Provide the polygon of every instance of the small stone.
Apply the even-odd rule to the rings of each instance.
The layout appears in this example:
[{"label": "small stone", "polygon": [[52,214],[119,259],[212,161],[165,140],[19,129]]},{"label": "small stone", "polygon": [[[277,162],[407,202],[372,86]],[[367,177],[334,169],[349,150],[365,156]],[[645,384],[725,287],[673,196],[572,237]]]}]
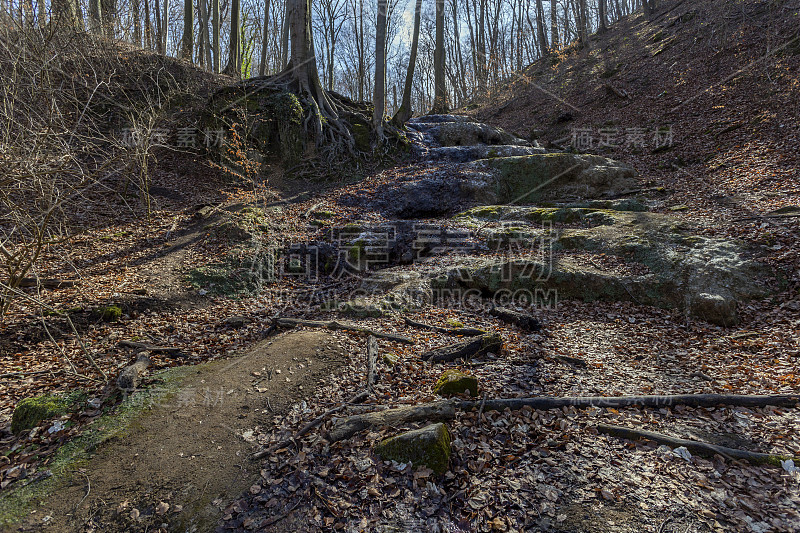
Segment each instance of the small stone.
[{"label": "small stone", "polygon": [[436,423],[418,430],[410,431],[382,441],[373,448],[378,456],[387,461],[395,461],[399,463],[411,462],[415,466],[426,466],[438,474],[443,474],[447,469],[451,451],[451,437],[446,425],[442,423]]},{"label": "small stone", "polygon": [[732,298],[727,298],[718,294],[699,293],[693,300],[691,306],[691,313],[692,315],[716,325],[727,327],[733,326],[738,323],[736,308],[736,300]]},{"label": "small stone", "polygon": [[446,371],[441,375],[433,389],[434,393],[441,396],[446,397],[467,393],[472,396],[477,396],[478,392],[478,381],[476,377],[460,370],[453,369]]}]

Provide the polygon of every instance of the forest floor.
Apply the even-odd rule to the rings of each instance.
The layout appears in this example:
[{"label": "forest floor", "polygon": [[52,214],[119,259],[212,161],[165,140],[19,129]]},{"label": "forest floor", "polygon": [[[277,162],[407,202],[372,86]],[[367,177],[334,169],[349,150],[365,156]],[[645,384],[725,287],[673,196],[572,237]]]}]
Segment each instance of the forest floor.
[{"label": "forest floor", "polygon": [[[598,434],[599,422],[634,427],[761,452],[800,456],[800,425],[797,408],[604,408],[458,413],[451,425],[453,453],[447,475],[378,460],[371,445],[396,431],[381,427],[336,444],[325,440],[332,420],[259,462],[243,456],[281,441],[330,408],[341,406],[363,387],[366,377],[366,336],[304,328],[264,339],[275,316],[342,319],[378,331],[414,338],[413,346],[379,339],[382,362],[373,396],[344,413],[431,401],[441,366],[419,360],[421,352],[456,341],[459,337],[410,327],[397,314],[356,318],[325,310],[326,301],[347,301],[375,271],[335,277],[284,276],[255,294],[219,295],[211,285],[192,285],[187,275],[196,266],[222,263],[231,257],[238,237],[214,230],[224,213],[255,205],[267,214],[270,237],[284,244],[317,242],[324,230],[393,222],[391,218],[352,198],[370,199],[413,178],[458,174],[458,164],[434,161],[409,162],[369,175],[356,184],[309,184],[307,197],[269,187],[243,187],[224,181],[204,160],[164,153],[153,177],[154,210],[146,220],[109,197],[107,211],[82,213],[87,231],[48,250],[42,277],[79,279],[77,286],[46,291],[41,296],[50,307],[69,313],[80,334],[73,335],[65,319],[24,301],[12,310],[0,330],[0,420],[6,425],[20,399],[52,392],[84,391],[84,404],[61,420],[19,435],[0,433],[0,511],[8,511],[22,489],[33,493],[22,527],[29,530],[108,531],[209,530],[212,522],[221,530],[468,531],[796,531],[800,525],[800,480],[787,470],[724,459],[681,456],[670,449]],[[739,326],[724,328],[669,310],[625,302],[565,300],[536,311],[544,330],[531,333],[490,316],[485,308],[428,306],[413,315],[414,320],[446,327],[461,325],[500,333],[506,344],[500,354],[452,366],[474,373],[488,398],[710,393],[747,394],[796,394],[800,388],[800,296],[798,218],[764,216],[800,204],[799,54],[774,52],[738,77],[729,76],[795,38],[797,10],[788,3],[739,2],[720,19],[705,12],[727,3],[671,1],[651,23],[636,15],[591,43],[591,52],[562,57],[552,68],[536,65],[492,105],[471,111],[478,119],[527,136],[532,128],[542,144],[571,142],[572,129],[647,128],[671,124],[675,144],[667,151],[603,147],[602,153],[636,167],[642,188],[664,187],[653,208],[683,221],[701,235],[743,240],[785,278],[770,297],[741,306]],[[177,371],[180,385],[160,402],[148,404],[131,428],[98,445],[96,456],[68,465],[72,475],[49,480],[61,450],[125,403],[101,373],[111,379],[136,359],[123,340],[179,348],[179,353],[151,353],[154,372],[144,384],[158,391]],[[112,303],[123,310],[121,321],[104,322],[95,311]],[[415,219],[415,223],[447,226],[466,203],[445,216]],[[223,399],[185,396],[187,391],[224,392]],[[611,269],[634,268],[611,258],[593,258]],[[776,42],[761,42],[756,27],[769,27]],[[604,87],[608,82],[632,96],[627,99]],[[675,37],[680,34],[706,36],[698,42]],[[45,495],[57,486],[56,504]],[[724,19],[720,27],[700,22]]]}]

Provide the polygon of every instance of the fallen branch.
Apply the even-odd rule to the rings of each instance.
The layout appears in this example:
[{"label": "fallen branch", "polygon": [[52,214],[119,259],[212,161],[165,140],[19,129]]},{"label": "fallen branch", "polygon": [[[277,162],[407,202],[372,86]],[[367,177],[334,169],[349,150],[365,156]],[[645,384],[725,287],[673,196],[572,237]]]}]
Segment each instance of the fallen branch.
[{"label": "fallen branch", "polygon": [[462,359],[466,360],[476,356],[481,356],[490,352],[499,353],[503,345],[503,339],[497,334],[493,333],[491,334],[484,334],[472,340],[467,340],[431,350],[421,355],[422,360],[428,360],[435,363],[444,362],[450,362],[458,359]]},{"label": "fallen branch", "polygon": [[541,331],[541,323],[537,318],[532,315],[501,307],[493,307],[489,312],[490,315],[495,317],[504,322],[512,324],[528,331]]},{"label": "fallen branch", "polygon": [[472,328],[445,328],[433,325],[426,324],[414,321],[406,317],[403,317],[405,323],[410,326],[422,329],[431,330],[448,335],[459,336],[465,336],[469,337],[474,336],[485,335],[487,332],[483,330]]},{"label": "fallen branch", "polygon": [[646,439],[675,448],[684,447],[692,453],[704,457],[712,457],[718,454],[729,459],[744,460],[757,465],[771,465],[781,467],[781,461],[791,460],[800,461],[800,458],[753,452],[716,445],[704,442],[672,437],[654,432],[604,424],[600,424],[596,427],[600,433],[630,440]]},{"label": "fallen branch", "polygon": [[370,336],[368,342],[367,373],[367,390],[371,391],[372,390],[377,379],[376,370],[378,348],[377,345],[377,341],[374,336]]},{"label": "fallen branch", "polygon": [[371,427],[382,426],[398,426],[417,421],[446,421],[454,418],[456,404],[451,401],[440,401],[431,403],[413,406],[408,406],[356,415],[341,419],[335,422],[329,436],[330,440],[334,442],[349,438],[359,432]]},{"label": "fallen branch", "polygon": [[362,402],[368,398],[370,393],[364,390],[352,398],[346,403],[337,407],[330,409],[312,421],[302,428],[290,438],[282,441],[268,448],[255,453],[252,456],[253,459],[260,459],[292,444],[298,439],[323,423],[331,415],[342,410],[349,405]]},{"label": "fallen branch", "polygon": [[[600,407],[607,408],[642,407],[659,408],[680,405],[692,407],[714,407],[718,405],[731,405],[745,407],[760,407],[771,406],[794,407],[800,402],[800,395],[730,395],[708,394],[688,394],[684,395],[662,395],[618,397],[548,397],[526,398],[498,399],[485,401],[485,410],[501,411],[506,409],[517,410],[527,407],[540,410],[556,409],[570,406],[578,408]],[[465,410],[474,409],[480,402],[467,400],[460,403],[458,407]]]},{"label": "fallen branch", "polygon": [[24,288],[41,287],[48,289],[69,288],[74,286],[80,283],[76,280],[45,279],[29,278],[24,278],[19,282],[18,287]]},{"label": "fallen branch", "polygon": [[588,366],[585,360],[578,358],[567,356],[557,355],[552,357],[553,359],[558,361],[564,363],[574,367],[585,368]]},{"label": "fallen branch", "polygon": [[313,327],[318,327],[333,330],[342,330],[368,334],[380,338],[408,344],[414,344],[414,340],[404,337],[387,333],[377,332],[370,329],[353,324],[343,323],[332,321],[327,322],[289,318],[277,318],[275,324],[279,327],[294,327],[298,326]]},{"label": "fallen branch", "polygon": [[183,350],[179,347],[167,346],[158,346],[147,343],[141,342],[123,340],[118,343],[118,346],[124,348],[130,348],[135,350],[138,352],[148,351],[154,353],[164,353],[177,355]]}]

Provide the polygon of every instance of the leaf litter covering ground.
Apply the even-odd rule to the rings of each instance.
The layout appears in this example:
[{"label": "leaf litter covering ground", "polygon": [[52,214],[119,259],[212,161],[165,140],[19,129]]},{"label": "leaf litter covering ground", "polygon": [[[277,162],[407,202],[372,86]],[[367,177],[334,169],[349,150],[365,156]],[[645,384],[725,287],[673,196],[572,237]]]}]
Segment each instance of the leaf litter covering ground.
[{"label": "leaf litter covering ground", "polygon": [[[633,522],[656,531],[667,517],[696,528],[792,531],[798,523],[798,483],[786,471],[696,458],[687,461],[671,452],[595,434],[594,426],[601,421],[691,438],[733,434],[735,447],[799,455],[796,410],[723,408],[673,410],[625,409],[500,413],[461,413],[450,426],[455,440],[450,473],[440,480],[427,471],[383,463],[370,453],[372,443],[396,431],[371,432],[332,446],[322,438],[330,422],[300,441],[299,450],[283,450],[266,460],[261,480],[247,497],[227,507],[225,529],[254,529],[275,521],[291,508],[308,526],[367,529],[392,525],[459,530],[579,529],[600,517],[611,532]],[[560,302],[557,310],[543,312],[546,333],[527,335],[476,312],[432,309],[414,319],[446,326],[449,319],[502,333],[507,345],[503,352],[463,367],[477,374],[488,397],[649,394],[707,392],[768,393],[797,391],[798,319],[790,294],[779,308],[766,301],[743,309],[742,329],[727,330],[684,319],[671,312],[628,304]],[[121,339],[137,339],[183,348],[181,359],[154,354],[155,368],[198,362],[231,353],[262,337],[270,317],[285,311],[279,298],[288,291],[313,290],[299,282],[284,281],[256,299],[207,298],[205,305],[188,308],[138,306],[123,290],[146,285],[134,268],[120,268],[150,253],[152,246],[168,242],[167,233],[190,223],[190,214],[165,210],[156,213],[150,228],[130,221],[108,230],[109,239],[76,241],[70,261],[87,260],[81,286],[45,293],[49,305],[61,309],[125,300],[131,309],[121,322],[78,321],[83,341],[103,370],[112,376],[133,357],[116,346]],[[457,339],[408,328],[397,319],[361,320],[365,326],[415,337],[419,342],[411,347],[380,341],[381,351],[400,355],[398,365],[381,368],[381,381],[368,405],[394,406],[434,400],[431,389],[440,372],[453,365],[433,365],[419,361],[418,354]],[[93,384],[70,375],[63,358],[39,328],[32,326],[9,340],[17,349],[4,360],[10,371],[58,371],[12,380],[3,395],[5,416],[20,397]],[[286,418],[276,420],[278,431],[253,428],[258,444],[269,445],[291,434],[322,412],[345,401],[364,386],[365,339],[337,332],[352,357],[350,367],[313,398],[308,398]],[[20,439],[3,439],[14,450],[3,470],[3,485],[31,481],[47,471],[47,454],[100,412],[91,406],[71,418],[74,425],[51,433],[45,427]],[[86,364],[80,345],[54,317],[49,330],[64,329],[56,340],[80,373],[97,380],[100,375]],[[214,261],[225,252],[225,243],[207,236],[188,251],[188,264]],[[284,210],[291,228],[304,227],[303,214],[317,202],[307,202]],[[22,306],[7,328],[42,322],[38,311]],[[222,323],[225,316],[248,316],[252,322],[237,330]],[[554,358],[563,355],[584,359],[589,367],[579,370]],[[330,291],[346,293],[358,280],[332,281]],[[336,210],[336,221],[355,221],[351,213]],[[92,271],[92,253],[106,260]],[[594,517],[586,523],[574,522],[584,511]],[[44,446],[34,454],[25,448],[32,443]],[[772,260],[784,265],[795,257],[779,257]],[[64,258],[53,250],[53,263]]]}]

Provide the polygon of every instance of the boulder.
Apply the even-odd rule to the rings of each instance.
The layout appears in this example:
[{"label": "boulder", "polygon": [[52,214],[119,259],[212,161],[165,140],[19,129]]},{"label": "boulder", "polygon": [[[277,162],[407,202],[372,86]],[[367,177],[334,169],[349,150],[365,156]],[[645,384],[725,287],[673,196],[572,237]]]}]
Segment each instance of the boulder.
[{"label": "boulder", "polygon": [[447,469],[451,452],[451,437],[446,425],[442,423],[436,423],[418,430],[410,431],[384,440],[377,444],[374,449],[375,453],[385,460],[391,460],[401,463],[411,462],[415,466],[426,466],[438,474],[443,474]]},{"label": "boulder", "polygon": [[630,167],[620,162],[600,156],[568,153],[546,153],[515,157],[500,157],[477,161],[468,166],[474,177],[481,176],[489,185],[482,195],[487,203],[512,204],[528,204],[547,199],[561,199],[565,197],[600,198],[606,196],[611,196],[636,187],[636,172]]},{"label": "boulder", "polygon": [[737,303],[735,299],[729,295],[701,293],[694,296],[691,301],[691,314],[696,317],[716,325],[727,327],[733,326],[738,323],[737,314]]},{"label": "boulder", "polygon": [[477,396],[478,390],[478,381],[476,377],[465,372],[455,369],[444,371],[433,388],[434,393],[441,396],[446,397],[467,393],[473,397]]}]

